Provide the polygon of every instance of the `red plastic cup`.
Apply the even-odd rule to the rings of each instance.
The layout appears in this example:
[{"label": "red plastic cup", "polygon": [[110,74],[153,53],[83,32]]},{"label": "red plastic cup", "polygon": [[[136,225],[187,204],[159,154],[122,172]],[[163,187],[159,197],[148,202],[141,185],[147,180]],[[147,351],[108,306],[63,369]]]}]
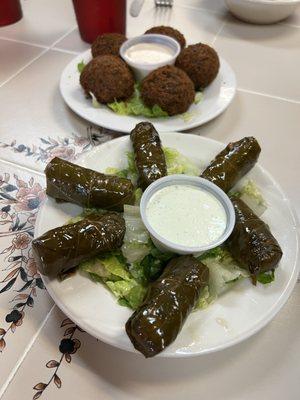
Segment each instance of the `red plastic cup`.
[{"label": "red plastic cup", "polygon": [[121,33],[125,34],[126,28],[126,0],[73,0],[73,3],[81,37],[85,42],[92,43],[98,35],[105,33]]},{"label": "red plastic cup", "polygon": [[22,18],[22,10],[21,5],[19,0],[0,0],[0,26],[4,26],[12,24],[18,21]]}]

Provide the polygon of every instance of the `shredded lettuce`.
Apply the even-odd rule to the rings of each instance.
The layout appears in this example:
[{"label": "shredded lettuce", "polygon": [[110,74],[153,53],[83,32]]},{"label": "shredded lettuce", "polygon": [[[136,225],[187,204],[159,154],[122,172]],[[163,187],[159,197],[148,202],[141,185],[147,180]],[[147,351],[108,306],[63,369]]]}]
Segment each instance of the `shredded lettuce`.
[{"label": "shredded lettuce", "polygon": [[138,284],[135,279],[132,279],[128,281],[119,281],[115,282],[107,281],[106,284],[110,290],[115,296],[119,300],[119,304],[126,306],[128,306],[133,309],[136,309],[142,302],[146,293],[146,288]]},{"label": "shredded lettuce", "polygon": [[199,176],[201,171],[199,167],[193,162],[175,149],[167,147],[164,147],[163,149],[165,156],[167,167],[168,175],[179,174],[183,174],[193,176]]},{"label": "shredded lettuce", "polygon": [[81,74],[86,65],[83,60],[81,62],[77,64],[77,69],[80,74]]},{"label": "shredded lettuce", "polygon": [[217,247],[212,249],[202,254],[198,257],[197,257],[199,261],[204,262],[204,260],[209,259],[207,258],[212,258],[223,259],[221,258],[225,255],[223,254],[228,254],[223,252],[225,251],[224,250],[223,247],[219,246]]},{"label": "shredded lettuce", "polygon": [[257,281],[263,284],[268,284],[274,281],[275,279],[275,273],[274,268],[273,270],[266,272],[258,274],[257,279]]},{"label": "shredded lettuce", "polygon": [[82,271],[96,275],[104,280],[123,280],[127,281],[131,279],[130,275],[126,268],[126,264],[121,262],[115,255],[107,255],[109,256],[96,257],[89,260],[80,264],[80,268]]},{"label": "shredded lettuce", "polygon": [[238,265],[233,259],[230,254],[225,248],[217,247],[198,257],[199,260],[209,268],[209,284],[207,290],[208,293],[202,293],[196,307],[201,308],[205,308],[225,292],[229,290],[236,282],[244,278],[249,277],[249,273],[245,270],[240,268]]},{"label": "shredded lettuce", "polygon": [[[180,116],[183,120],[186,123],[190,122],[196,115],[197,117],[198,112],[194,111],[186,111],[185,113],[181,114],[180,115]],[[203,100],[203,93],[201,92],[197,92],[195,96],[194,103],[195,104],[197,105],[198,104]]]},{"label": "shredded lettuce", "polygon": [[210,294],[209,288],[210,287],[206,286],[205,287],[202,291],[198,300],[194,308],[194,310],[200,309],[204,309],[208,307],[214,300],[212,296]]},{"label": "shredded lettuce", "polygon": [[82,213],[76,216],[69,219],[66,224],[73,224],[82,220],[86,217],[87,217],[91,214],[101,214],[105,212],[107,212],[106,211],[102,209],[92,208],[85,208],[82,212]]},{"label": "shredded lettuce", "polygon": [[260,189],[257,185],[253,180],[249,179],[244,183],[238,185],[235,191],[231,192],[231,196],[236,196],[243,200],[254,213],[259,217],[266,211],[267,207],[267,203],[263,197]]},{"label": "shredded lettuce", "polygon": [[203,99],[203,93],[201,92],[196,92],[194,103],[197,104],[199,104]]},{"label": "shredded lettuce", "polygon": [[256,215],[260,217],[266,210],[267,209],[267,205],[262,195],[260,190],[253,180],[248,180],[241,190],[241,194],[240,198],[249,206]]},{"label": "shredded lettuce", "polygon": [[128,173],[127,178],[129,179],[135,184],[137,183],[138,175],[135,163],[134,154],[133,152],[127,152],[126,154],[128,166],[127,169]]},{"label": "shredded lettuce", "polygon": [[[193,161],[181,154],[178,150],[171,148],[167,147],[163,147],[163,149],[166,161],[168,175],[183,174],[193,176],[199,176],[202,169],[196,165]],[[137,171],[134,158],[134,152],[126,152],[127,160],[127,168],[121,169],[111,167],[106,169],[105,173],[116,175],[127,178],[132,180],[133,183],[136,183],[138,174]],[[140,199],[142,192],[140,192],[139,200]]]},{"label": "shredded lettuce", "polygon": [[126,169],[120,169],[112,167],[108,167],[105,171],[105,173],[111,175],[115,175],[122,178],[127,178],[128,172],[128,170]]},{"label": "shredded lettuce", "polygon": [[138,206],[139,206],[141,198],[143,193],[141,188],[136,188],[134,192],[135,198],[135,205]]},{"label": "shredded lettuce", "polygon": [[89,92],[90,95],[92,99],[92,106],[95,108],[100,108],[101,106],[101,105],[97,100],[95,95],[91,92]]},{"label": "shredded lettuce", "polygon": [[73,217],[68,220],[66,224],[74,224],[84,219],[83,215],[81,213],[80,215]]},{"label": "shredded lettuce", "polygon": [[187,123],[191,121],[197,114],[196,112],[188,111],[180,115],[184,122]]},{"label": "shredded lettuce", "polygon": [[107,104],[109,108],[113,110],[116,113],[120,115],[125,115],[144,116],[149,118],[153,118],[166,117],[169,115],[164,111],[157,105],[152,106],[154,107],[149,107],[145,106],[141,99],[140,92],[139,84],[137,83],[135,87],[133,96],[127,101],[115,101],[112,103]]},{"label": "shredded lettuce", "polygon": [[125,221],[126,229],[124,240],[122,247],[122,253],[123,255],[129,263],[139,262],[143,260],[145,256],[149,254],[151,250],[150,241],[150,236],[142,221],[140,214],[140,210],[138,206],[124,205],[124,212],[123,216]]},{"label": "shredded lettuce", "polygon": [[137,282],[137,280],[132,277],[128,270],[125,262],[122,257],[114,255],[107,255],[109,256],[96,257],[88,261],[81,263],[80,266],[81,271],[88,273],[91,279],[95,282],[100,282],[107,286],[110,291],[116,296],[119,301],[123,301],[124,304],[134,309],[140,305],[146,292],[146,288]]},{"label": "shredded lettuce", "polygon": [[107,256],[109,257],[100,258],[101,262],[105,269],[109,272],[113,279],[119,279],[119,278],[125,281],[129,281],[131,278],[129,272],[127,271],[125,262],[121,262],[120,259],[115,256]]},{"label": "shredded lettuce", "polygon": [[146,286],[151,282],[158,278],[161,274],[168,261],[174,256],[174,254],[168,253],[163,253],[158,250],[154,246],[151,241],[151,250],[149,254],[143,258],[142,262],[134,262],[129,265],[129,270],[132,276],[140,283],[145,286]]}]

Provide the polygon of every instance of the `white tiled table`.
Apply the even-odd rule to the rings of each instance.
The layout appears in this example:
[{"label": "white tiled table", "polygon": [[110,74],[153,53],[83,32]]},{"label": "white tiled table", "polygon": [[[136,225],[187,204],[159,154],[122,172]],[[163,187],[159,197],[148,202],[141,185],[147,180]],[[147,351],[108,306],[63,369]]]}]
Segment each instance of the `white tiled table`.
[{"label": "white tiled table", "polygon": [[[97,129],[78,117],[65,106],[58,92],[58,82],[61,71],[74,55],[89,47],[80,40],[70,0],[23,0],[24,17],[19,23],[0,29],[0,281],[0,349],[0,396],[3,400],[30,399],[39,395],[44,399],[161,399],[254,400],[276,399],[298,400],[300,396],[299,380],[300,368],[300,287],[298,283],[288,302],[278,316],[264,330],[245,342],[225,351],[188,360],[144,359],[108,346],[79,331],[58,309],[42,287],[31,258],[30,240],[38,207],[44,196],[44,178],[42,172],[47,161],[56,154],[72,159],[82,152],[116,135]],[[225,143],[250,134],[255,135],[261,143],[263,150],[260,161],[276,178],[289,196],[299,218],[300,214],[299,156],[300,140],[300,9],[292,18],[278,25],[259,27],[240,23],[228,15],[221,0],[175,0],[175,5],[170,13],[155,12],[152,1],[147,0],[138,19],[128,18],[128,36],[140,34],[150,26],[169,23],[184,32],[188,42],[203,41],[214,45],[218,51],[235,69],[238,81],[238,92],[233,104],[220,118],[192,132],[219,140]],[[65,356],[60,352],[59,346],[63,338],[76,340],[63,342]],[[18,317],[10,313],[16,303],[21,313]],[[33,386],[51,381],[45,389],[43,385]],[[13,223],[14,231],[9,230]]]}]

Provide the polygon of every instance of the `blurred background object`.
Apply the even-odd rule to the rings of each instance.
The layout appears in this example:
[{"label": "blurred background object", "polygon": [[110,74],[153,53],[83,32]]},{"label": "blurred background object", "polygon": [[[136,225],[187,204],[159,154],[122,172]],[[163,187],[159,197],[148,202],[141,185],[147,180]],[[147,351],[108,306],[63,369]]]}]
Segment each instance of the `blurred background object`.
[{"label": "blurred background object", "polygon": [[161,6],[172,7],[173,5],[173,0],[155,0],[155,5],[157,6]]},{"label": "blurred background object", "polygon": [[21,5],[19,0],[0,0],[0,26],[4,26],[12,24],[18,21],[22,18],[22,12]]},{"label": "blurred background object", "polygon": [[137,17],[139,14],[141,10],[145,0],[133,0],[130,6],[130,10],[129,11],[131,16],[133,17]]},{"label": "blurred background object", "polygon": [[98,35],[105,33],[126,33],[126,0],[73,0],[73,3],[77,21],[81,37],[85,42],[92,43]]},{"label": "blurred background object", "polygon": [[300,5],[300,0],[224,0],[227,6],[234,16],[246,22],[257,24],[270,24],[278,22],[290,16],[296,9]]}]

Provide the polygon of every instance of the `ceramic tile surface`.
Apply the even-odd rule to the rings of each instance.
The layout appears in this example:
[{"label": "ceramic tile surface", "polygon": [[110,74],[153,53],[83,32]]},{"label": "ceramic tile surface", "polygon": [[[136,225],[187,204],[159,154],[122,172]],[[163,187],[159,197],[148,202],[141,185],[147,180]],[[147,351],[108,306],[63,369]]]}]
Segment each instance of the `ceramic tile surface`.
[{"label": "ceramic tile surface", "polygon": [[[192,400],[203,398],[210,400],[299,400],[300,318],[300,286],[298,282],[290,299],[273,321],[262,331],[243,343],[221,352],[190,359],[147,359],[113,348],[84,333],[55,306],[44,288],[36,269],[30,245],[38,208],[44,197],[45,180],[42,172],[47,162],[56,155],[72,161],[93,147],[118,136],[118,133],[93,126],[70,111],[61,98],[58,85],[61,72],[70,60],[89,46],[80,39],[76,23],[72,3],[68,0],[22,0],[24,18],[16,24],[0,29],[0,116],[0,380],[0,400],[31,399],[58,400],[62,399],[141,400],[153,399]],[[128,36],[138,35],[153,25],[171,25],[182,31],[190,43],[200,41],[213,44],[236,72],[239,90],[232,104],[224,114],[202,127],[196,128],[191,132],[227,143],[249,135],[256,136],[262,147],[260,162],[280,183],[300,218],[299,156],[300,92],[299,68],[300,64],[300,8],[289,18],[279,24],[268,26],[255,26],[237,21],[227,12],[222,0],[175,0],[173,9],[155,9],[153,0],[146,0],[140,16],[127,18]]]},{"label": "ceramic tile surface", "polygon": [[90,45],[82,40],[79,33],[78,28],[77,28],[56,44],[56,48],[71,51],[78,53],[85,51],[90,48]]},{"label": "ceramic tile surface", "polygon": [[[298,200],[300,197],[300,186],[294,183],[298,181],[298,151],[300,144],[300,136],[298,135],[300,123],[300,105],[298,104],[267,97],[244,92],[238,91],[233,103],[223,115],[202,127],[197,128],[192,132],[202,135],[227,143],[231,141],[237,140],[245,136],[255,136],[261,145],[262,149],[259,161],[276,179],[283,188],[296,210],[300,221],[300,205]],[[273,162],[278,157],[279,162]]]},{"label": "ceramic tile surface", "polygon": [[6,40],[0,40],[0,54],[4,55],[1,56],[0,79],[0,85],[9,78],[16,73],[27,64],[37,57],[44,49],[36,47]]},{"label": "ceramic tile surface", "polygon": [[225,26],[221,34],[217,39],[215,44],[217,49],[220,53],[233,67],[236,73],[239,87],[246,89],[284,98],[300,102],[300,81],[298,77],[298,72],[300,68],[300,29],[281,24],[272,25],[267,27],[240,23],[232,17],[230,21]]},{"label": "ceramic tile surface", "polygon": [[23,18],[15,24],[5,27],[0,27],[0,37],[6,37],[11,39],[25,41],[47,46],[51,45],[69,31],[74,28],[76,24],[74,12],[69,0],[22,0]]},{"label": "ceramic tile surface", "polygon": [[[19,75],[2,87],[0,91],[1,113],[6,116],[1,122],[0,153],[0,158],[18,163],[42,171],[45,166],[45,162],[54,154],[63,154],[72,156],[88,145],[87,130],[90,125],[70,111],[61,98],[59,91],[59,78],[64,66],[75,56],[56,51],[49,51],[27,68]],[[64,144],[64,139],[68,137],[70,142]],[[24,95],[27,101],[24,107]],[[51,141],[57,141],[56,147]],[[51,154],[47,150],[51,145]],[[17,92],[23,95],[16,95]]]},{"label": "ceramic tile surface", "polygon": [[227,11],[224,1],[216,0],[177,0],[176,2],[176,6],[177,4],[183,7],[192,7],[196,9],[206,9],[208,10],[225,14]]}]

